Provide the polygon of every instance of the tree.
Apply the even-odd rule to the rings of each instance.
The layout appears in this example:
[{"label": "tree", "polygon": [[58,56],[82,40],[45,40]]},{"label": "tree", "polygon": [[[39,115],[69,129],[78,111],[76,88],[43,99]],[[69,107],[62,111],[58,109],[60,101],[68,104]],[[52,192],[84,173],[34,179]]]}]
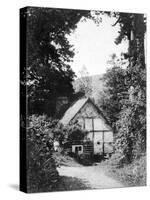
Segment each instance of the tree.
[{"label": "tree", "polygon": [[123,110],[120,113],[120,118],[117,123],[118,128],[118,132],[117,147],[122,153],[124,155],[127,157],[129,162],[130,162],[136,157],[146,150],[146,72],[144,46],[144,41],[146,29],[146,19],[143,14],[131,14],[119,13],[117,22],[120,23],[121,30],[119,36],[116,40],[117,43],[120,43],[124,39],[129,39],[129,51],[127,56],[129,60],[129,64],[126,70],[127,76],[127,83],[129,90],[128,89],[129,96],[128,101],[125,105]]},{"label": "tree", "polygon": [[79,71],[80,75],[80,77],[76,82],[74,85],[75,92],[79,92],[83,93],[86,97],[90,97],[92,93],[92,77],[90,77],[88,72],[86,66],[83,66],[81,70]]},{"label": "tree", "polygon": [[70,45],[66,35],[71,33],[71,31],[75,29],[77,24],[82,16],[86,16],[90,13],[88,11],[76,10],[53,9],[45,8],[38,8],[30,7],[21,11],[21,18],[26,19],[27,27],[27,50],[26,69],[24,69],[22,77],[22,83],[27,89],[27,94],[29,109],[32,113],[46,113],[52,116],[55,112],[55,106],[56,98],[63,95],[67,96],[73,94],[73,89],[72,82],[75,76],[75,75],[70,66],[69,63],[74,55],[74,53],[71,45]]},{"label": "tree", "polygon": [[108,62],[111,65],[110,68],[108,68],[107,72],[103,75],[102,79],[104,82],[104,92],[99,101],[99,105],[104,112],[108,119],[114,129],[115,131],[116,129],[116,122],[119,118],[119,114],[123,107],[125,101],[127,97],[128,86],[126,84],[126,71],[122,66],[125,61],[120,60],[115,54],[113,54]]},{"label": "tree", "polygon": [[146,71],[144,47],[144,43],[146,28],[146,19],[143,14],[139,14],[113,13],[114,14],[107,13],[110,15],[114,15],[117,19],[115,26],[118,22],[120,25],[120,29],[119,36],[115,39],[116,44],[121,43],[124,39],[129,41],[129,51],[123,56],[128,59],[127,66],[124,70],[120,67],[123,65],[119,62],[119,66],[116,66],[116,57],[117,56],[113,55],[110,63],[113,65],[113,68],[108,71],[104,77],[104,79],[106,82],[107,90],[106,94],[110,94],[108,95],[103,100],[102,108],[106,111],[114,127],[116,127],[117,131],[116,148],[123,156],[129,163],[135,158],[141,155],[142,152],[145,152],[146,148]]}]

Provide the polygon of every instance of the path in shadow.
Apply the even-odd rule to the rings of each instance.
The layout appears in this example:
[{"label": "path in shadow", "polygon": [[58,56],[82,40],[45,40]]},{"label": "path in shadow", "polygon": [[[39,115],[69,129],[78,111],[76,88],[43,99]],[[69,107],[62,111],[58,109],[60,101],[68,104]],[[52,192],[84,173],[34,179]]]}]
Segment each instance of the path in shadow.
[{"label": "path in shadow", "polygon": [[56,189],[56,191],[65,191],[80,190],[91,189],[86,182],[82,182],[84,181],[79,179],[78,178],[66,176],[60,176],[60,179]]}]

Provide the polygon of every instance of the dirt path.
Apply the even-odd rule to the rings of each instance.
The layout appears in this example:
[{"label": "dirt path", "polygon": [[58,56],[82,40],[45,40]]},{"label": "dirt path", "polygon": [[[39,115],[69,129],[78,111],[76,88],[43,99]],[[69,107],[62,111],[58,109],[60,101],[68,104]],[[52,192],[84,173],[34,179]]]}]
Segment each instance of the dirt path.
[{"label": "dirt path", "polygon": [[[75,178],[79,180],[85,185],[89,188],[93,189],[108,188],[123,187],[123,184],[106,175],[105,172],[104,167],[103,167],[99,164],[95,166],[83,166],[78,164],[78,165],[72,167],[70,166],[62,166],[59,168],[58,169],[60,176],[70,177]],[[72,189],[73,191],[73,188]]]}]

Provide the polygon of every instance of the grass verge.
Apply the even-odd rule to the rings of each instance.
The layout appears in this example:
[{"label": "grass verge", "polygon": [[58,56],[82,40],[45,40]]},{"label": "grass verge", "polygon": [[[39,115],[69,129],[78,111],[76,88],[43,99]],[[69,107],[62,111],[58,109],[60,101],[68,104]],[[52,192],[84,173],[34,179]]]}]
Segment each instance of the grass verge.
[{"label": "grass verge", "polygon": [[121,182],[126,186],[146,186],[146,156],[141,156],[140,158],[135,160],[130,164],[125,164],[121,166],[118,165],[117,161],[113,161],[116,160],[112,157],[110,160],[104,162],[107,167],[106,173],[107,173],[112,176],[116,179],[117,179]]}]

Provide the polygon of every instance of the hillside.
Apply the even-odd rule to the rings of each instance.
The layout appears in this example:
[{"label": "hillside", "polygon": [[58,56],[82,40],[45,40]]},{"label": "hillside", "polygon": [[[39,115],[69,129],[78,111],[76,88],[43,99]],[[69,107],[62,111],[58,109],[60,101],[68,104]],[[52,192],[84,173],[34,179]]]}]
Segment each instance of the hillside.
[{"label": "hillside", "polygon": [[104,87],[104,82],[102,80],[102,76],[104,75],[92,75],[94,76],[89,76],[76,79],[73,83],[73,86],[76,92],[78,92],[80,90],[80,86],[84,81],[86,86],[91,88],[92,90],[92,95],[89,96],[93,98],[94,98],[94,99],[97,104],[99,100],[103,93],[105,86]]}]

